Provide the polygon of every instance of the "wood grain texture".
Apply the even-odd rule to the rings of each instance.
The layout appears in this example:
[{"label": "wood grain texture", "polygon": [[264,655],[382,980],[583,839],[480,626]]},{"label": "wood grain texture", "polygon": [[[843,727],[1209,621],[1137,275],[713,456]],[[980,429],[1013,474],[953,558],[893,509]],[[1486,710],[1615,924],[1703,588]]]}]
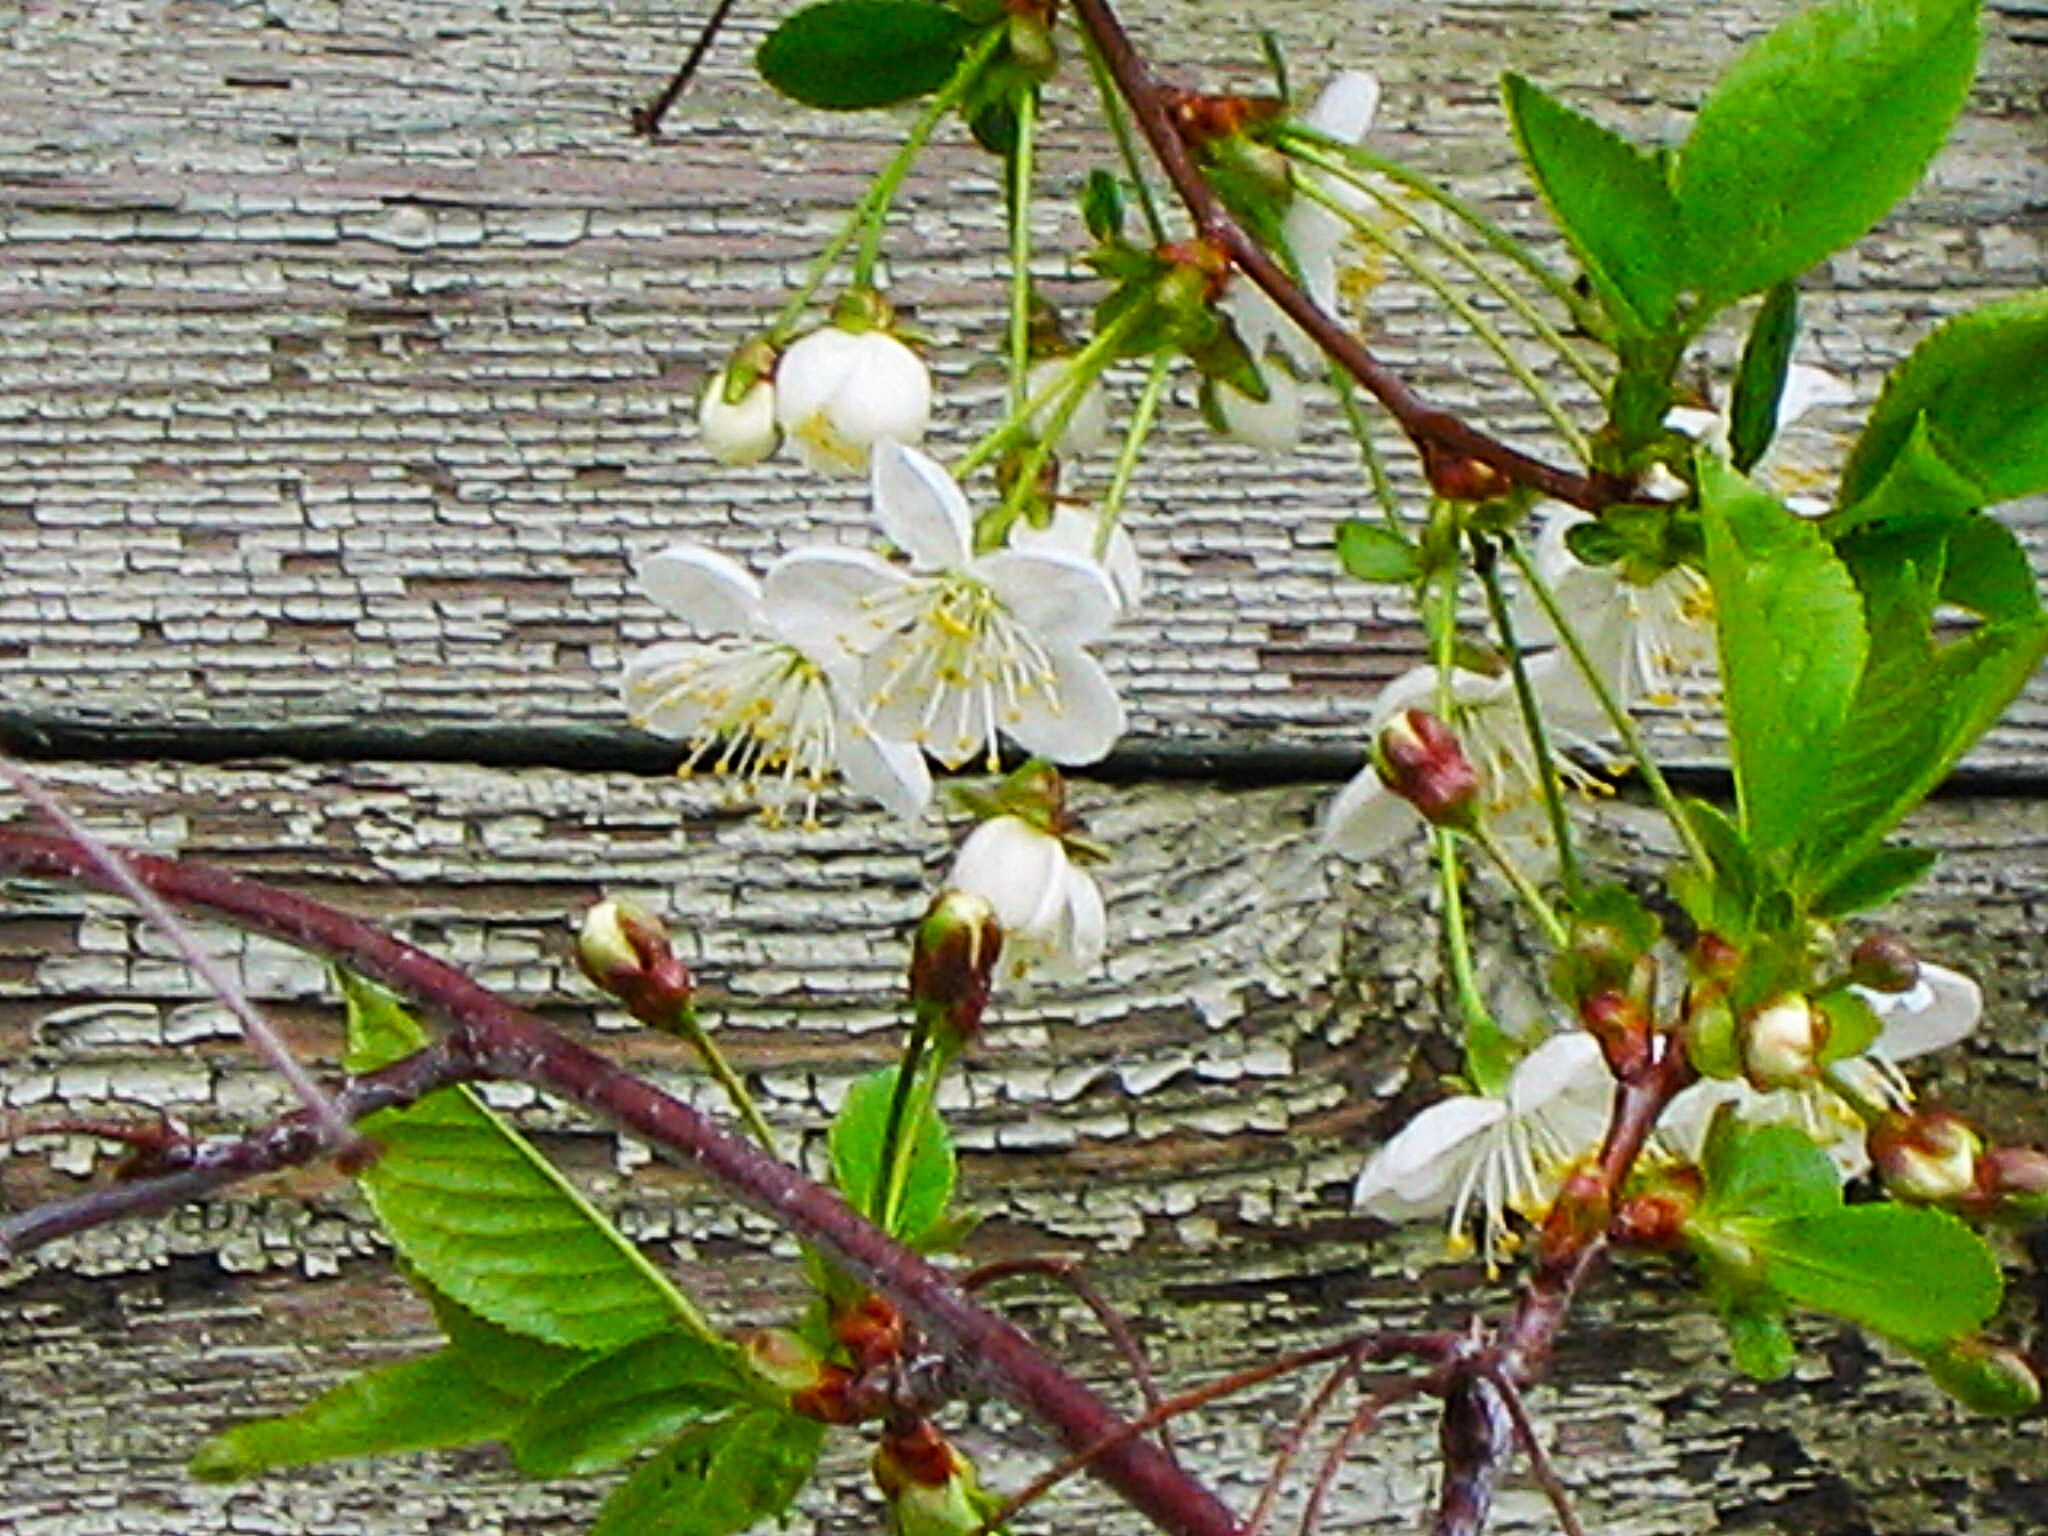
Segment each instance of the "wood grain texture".
[{"label": "wood grain texture", "polygon": [[[972,1253],[1086,1252],[1113,1299],[1137,1315],[1168,1379],[1187,1385],[1289,1346],[1368,1326],[1447,1325],[1501,1292],[1471,1267],[1439,1266],[1440,1234],[1386,1229],[1350,1214],[1348,1189],[1365,1152],[1432,1097],[1453,1056],[1436,1031],[1438,967],[1416,878],[1324,862],[1311,830],[1328,788],[1079,787],[1079,807],[1117,854],[1105,872],[1114,941],[1108,973],[1073,992],[1008,999],[952,1097],[973,1203],[987,1215]],[[107,834],[280,879],[374,915],[707,1104],[672,1043],[621,1031],[563,964],[567,916],[600,889],[637,893],[675,915],[727,1043],[783,1132],[808,1146],[851,1079],[889,1053],[905,929],[942,857],[934,842],[831,807],[818,833],[773,832],[674,780],[406,765],[71,769],[53,774]],[[201,1431],[300,1399],[345,1372],[425,1345],[426,1317],[394,1278],[345,1183],[311,1171],[160,1222],[95,1233],[0,1276],[0,1530],[47,1536],[137,1531],[569,1535],[588,1519],[598,1489],[517,1483],[493,1451],[314,1470],[226,1491],[189,1484],[180,1467]],[[1897,1360],[1822,1322],[1804,1328],[1802,1369],[1772,1388],[1731,1379],[1712,1327],[1668,1274],[1635,1271],[1591,1294],[1537,1408],[1594,1530],[1663,1536],[1710,1530],[1916,1536],[2037,1530],[2048,1509],[2048,1424],[1966,1421]],[[275,1110],[284,1096],[232,1039],[222,1013],[117,903],[20,885],[0,905],[0,1104],[27,1117],[159,1105],[209,1129]],[[1925,1065],[1934,1088],[2007,1136],[2041,1133],[2048,987],[2048,809],[2010,800],[1958,800],[1928,809],[1915,831],[1951,852],[1906,919],[1928,951],[1986,977],[1990,1018],[1968,1050]],[[792,1307],[789,1243],[688,1176],[515,1091],[503,1096],[594,1196],[723,1319],[766,1323]],[[1331,1529],[1410,1531],[1431,1473],[1431,1428],[1410,1412],[1363,1448],[1346,1478]],[[1299,1396],[1284,1385],[1204,1416],[1182,1442],[1242,1508]],[[224,932],[214,936],[306,1055],[332,1065],[336,1025],[317,966]],[[0,1172],[10,1205],[76,1188],[89,1149],[73,1138],[28,1140]],[[965,1430],[995,1481],[1014,1485],[1043,1461],[1037,1436],[986,1409]],[[1071,1311],[1027,1307],[1053,1347],[1120,1393],[1129,1379]],[[874,1528],[852,1453],[807,1514],[824,1533]],[[1625,805],[1603,817],[1607,858],[1640,870],[1660,844],[1653,819]],[[1085,1486],[1029,1528],[1136,1530]],[[2042,1272],[2014,1253],[2015,1318],[2034,1316]],[[1517,1482],[1500,1528],[1541,1528],[1538,1496]],[[1514,938],[1489,918],[1487,948],[1508,957]]]},{"label": "wood grain texture", "polygon": [[[720,471],[692,441],[691,402],[705,373],[775,305],[885,153],[892,123],[786,110],[751,79],[746,61],[777,9],[744,7],[659,144],[632,139],[626,112],[665,78],[701,15],[694,5],[381,0],[16,0],[0,22],[0,670],[9,710],[184,723],[618,723],[617,667],[661,625],[629,583],[630,560],[674,538],[709,539],[757,562],[797,542],[864,538],[862,494],[779,467]],[[1120,631],[1110,660],[1143,736],[1246,742],[1349,739],[1364,696],[1415,658],[1414,617],[1403,601],[1337,579],[1330,530],[1363,503],[1354,457],[1327,412],[1299,457],[1276,461],[1208,443],[1185,407],[1176,411],[1133,511],[1156,598]],[[1254,8],[1151,0],[1131,6],[1134,26],[1176,70],[1210,84],[1258,85],[1257,24],[1277,29],[1305,81],[1338,64],[1374,68],[1388,85],[1375,143],[1451,179],[1514,229],[1542,232],[1541,216],[1512,163],[1492,84],[1502,65],[1520,67],[1634,132],[1671,140],[1716,67],[1786,8],[1782,0],[1408,4],[1390,0],[1275,0]],[[1988,8],[1982,73],[1965,119],[1922,192],[1808,283],[1809,358],[1839,369],[1868,401],[1886,368],[1942,315],[2042,281],[2041,10],[2019,2]],[[940,449],[963,447],[997,399],[1000,233],[986,159],[950,137],[910,185],[889,247],[895,296],[933,338],[941,378]],[[1477,409],[1522,445],[1554,453],[1534,412],[1407,287],[1390,282],[1375,295],[1371,340],[1442,401]],[[1066,192],[1103,149],[1077,127],[1076,78],[1055,93],[1040,277],[1062,303],[1092,293],[1058,251],[1077,231]],[[2038,764],[2045,712],[2034,700],[1986,748],[1980,763]],[[1837,412],[1807,447],[1827,459],[1854,416]],[[2014,511],[2037,546],[2041,507]]]}]

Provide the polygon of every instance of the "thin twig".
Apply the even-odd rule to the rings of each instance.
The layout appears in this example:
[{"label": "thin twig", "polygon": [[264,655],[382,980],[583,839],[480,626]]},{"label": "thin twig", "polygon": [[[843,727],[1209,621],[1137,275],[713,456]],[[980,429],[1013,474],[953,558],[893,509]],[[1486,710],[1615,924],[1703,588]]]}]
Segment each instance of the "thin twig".
[{"label": "thin twig", "polygon": [[1336,1394],[1362,1370],[1363,1361],[1354,1353],[1338,1361],[1320,1388],[1307,1400],[1277,1451],[1266,1482],[1246,1524],[1244,1536],[1259,1536],[1270,1516],[1293,1460]]},{"label": "thin twig", "polygon": [[[1156,1411],[1164,1402],[1142,1343],[1123,1315],[1114,1308],[1087,1277],[1081,1261],[1060,1257],[1036,1257],[997,1261],[977,1267],[962,1278],[961,1289],[969,1294],[1012,1277],[1035,1276],[1047,1279],[1065,1288],[1094,1315],[1122,1359],[1130,1368],[1147,1412]],[[1176,1456],[1166,1421],[1158,1425],[1158,1441],[1168,1456]]]},{"label": "thin twig", "polygon": [[1314,1536],[1325,1504],[1352,1446],[1375,1426],[1381,1414],[1388,1408],[1427,1389],[1433,1380],[1432,1375],[1406,1377],[1381,1388],[1365,1401],[1346,1423],[1326,1455],[1305,1505],[1299,1530],[1301,1536]]},{"label": "thin twig", "polygon": [[161,898],[136,876],[126,855],[112,848],[70,813],[54,792],[12,760],[0,755],[0,775],[70,842],[115,891],[127,898],[170,943],[212,993],[237,1020],[250,1044],[282,1078],[317,1123],[327,1147],[360,1155],[366,1149],[338,1107],[291,1052],[238,983]]},{"label": "thin twig", "polygon": [[1502,1390],[1492,1376],[1469,1370],[1455,1374],[1445,1392],[1445,1404],[1439,1427],[1439,1443],[1444,1465],[1444,1478],[1431,1531],[1434,1536],[1476,1536],[1484,1529],[1512,1436]]},{"label": "thin twig", "polygon": [[684,61],[664,88],[651,102],[635,107],[631,115],[632,125],[637,134],[651,139],[659,136],[662,120],[680,96],[704,59],[737,0],[718,0],[717,4],[698,35]]},{"label": "thin twig", "polygon": [[1515,1434],[1529,1460],[1531,1471],[1549,1499],[1566,1536],[1586,1536],[1572,1505],[1569,1494],[1544,1448],[1518,1387],[1495,1365],[1486,1372],[1500,1392]]},{"label": "thin twig", "polygon": [[[1046,1423],[1069,1448],[1086,1451],[1088,1469],[1170,1536],[1238,1536],[1237,1520],[1212,1492],[1128,1426],[1100,1397],[1045,1356],[1020,1329],[964,1298],[953,1279],[858,1216],[838,1196],[634,1074],[547,1026],[433,956],[315,900],[200,864],[131,853],[122,855],[134,876],[171,904],[198,909],[328,958],[398,992],[452,1027],[436,1044],[344,1089],[340,1103],[346,1119],[410,1102],[433,1088],[479,1079],[516,1080],[547,1091],[688,1162],[796,1237],[820,1249],[860,1282],[881,1293],[961,1366],[969,1381]],[[324,1144],[303,1115],[293,1115],[249,1136],[199,1149],[189,1171],[115,1187],[0,1222],[0,1264],[58,1236],[127,1216],[160,1211],[259,1172],[314,1161]],[[0,870],[107,890],[116,879],[73,841],[0,826]]]}]

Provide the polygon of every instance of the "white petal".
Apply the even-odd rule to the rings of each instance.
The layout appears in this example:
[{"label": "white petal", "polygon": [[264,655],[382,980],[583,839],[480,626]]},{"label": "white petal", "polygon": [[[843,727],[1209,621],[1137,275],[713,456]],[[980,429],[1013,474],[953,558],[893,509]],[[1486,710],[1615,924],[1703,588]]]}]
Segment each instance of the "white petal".
[{"label": "white petal", "polygon": [[972,562],[972,573],[989,584],[1017,620],[1047,641],[1079,645],[1101,639],[1112,628],[1121,610],[1116,591],[1106,572],[1091,559],[1050,551],[1010,549],[993,552]]},{"label": "white petal", "polygon": [[779,443],[774,385],[766,378],[758,379],[736,403],[725,400],[728,372],[720,369],[708,383],[700,401],[698,419],[701,440],[717,463],[733,466],[751,465],[768,457]]},{"label": "white petal", "polygon": [[1856,989],[1883,1019],[1883,1028],[1874,1048],[1889,1060],[1905,1060],[1953,1045],[1972,1032],[1982,1015],[1982,990],[1968,975],[1932,963],[1921,962],[1917,984],[1904,993],[1884,993],[1861,988]]},{"label": "white petal", "polygon": [[1307,126],[1346,143],[1358,143],[1369,129],[1376,114],[1381,94],[1379,83],[1375,77],[1363,71],[1342,71],[1326,84],[1305,120]]},{"label": "white petal", "polygon": [[1332,803],[1324,821],[1323,838],[1333,850],[1356,859],[1377,858],[1416,831],[1420,823],[1413,806],[1392,792],[1380,779],[1370,765],[1347,785]]},{"label": "white petal", "polygon": [[700,635],[748,634],[762,626],[762,587],[748,571],[725,554],[700,545],[678,543],[642,559],[635,574],[642,591],[669,614]]},{"label": "white petal", "polygon": [[1789,368],[1778,406],[1777,426],[1788,426],[1813,410],[1851,403],[1855,392],[1841,379],[1825,370],[1795,363]]},{"label": "white petal", "polygon": [[843,718],[839,763],[841,774],[851,789],[880,803],[888,811],[906,820],[917,819],[931,799],[932,781],[923,753],[909,742],[885,739],[855,719]]},{"label": "white petal", "polygon": [[962,846],[947,880],[951,887],[976,894],[989,902],[1004,930],[1026,933],[1046,927],[1064,897],[1063,879],[1068,866],[1067,854],[1058,840],[1016,816],[999,816],[979,825]]},{"label": "white petal", "polygon": [[1051,958],[1051,969],[1055,975],[1068,979],[1078,979],[1094,972],[1100,963],[1106,947],[1107,930],[1105,905],[1098,885],[1093,878],[1070,862],[1064,882],[1065,890],[1064,912],[1058,944]]},{"label": "white petal", "polygon": [[1758,1097],[1757,1092],[1741,1079],[1704,1078],[1682,1091],[1672,1099],[1657,1122],[1656,1135],[1666,1149],[1685,1162],[1697,1164],[1703,1155],[1707,1133],[1718,1110],[1725,1104],[1737,1104]]},{"label": "white petal", "polygon": [[965,565],[972,550],[972,515],[960,487],[942,467],[924,453],[891,440],[876,444],[872,465],[873,509],[884,534],[922,566],[950,569]]},{"label": "white petal", "polygon": [[707,656],[707,646],[697,642],[670,642],[647,648],[631,658],[624,669],[622,688],[624,701],[634,724],[655,734],[684,740],[694,735],[703,722],[706,710],[701,702],[673,692],[682,674]]},{"label": "white petal", "polygon": [[1668,428],[1682,434],[1707,447],[1724,454],[1728,451],[1728,424],[1726,418],[1713,411],[1689,407],[1674,407],[1666,413],[1663,424]]},{"label": "white petal", "polygon": [[849,657],[864,654],[887,638],[889,630],[875,618],[874,600],[906,584],[904,573],[869,552],[828,547],[814,547],[791,552],[769,569],[764,581],[764,605],[775,633],[823,667],[835,667]]},{"label": "white petal", "polygon": [[930,373],[921,359],[904,343],[885,332],[871,331],[858,335],[854,366],[834,400],[832,410],[838,430],[852,442],[869,445],[885,440],[907,443],[919,441],[929,423],[932,399]]},{"label": "white petal", "polygon": [[1553,1036],[1539,1045],[1515,1066],[1507,1093],[1510,1110],[1517,1115],[1547,1114],[1565,1100],[1604,1101],[1612,1094],[1613,1082],[1597,1040],[1583,1031],[1574,1030]]},{"label": "white petal", "polygon": [[1508,1111],[1499,1099],[1462,1095],[1445,1100],[1421,1112],[1369,1159],[1354,1188],[1354,1207],[1367,1214],[1393,1220],[1448,1210],[1473,1157],[1483,1152],[1483,1134],[1501,1121]]},{"label": "white petal", "polygon": [[1092,656],[1076,648],[1053,644],[1047,648],[1054,674],[1051,686],[1035,689],[1020,701],[1018,718],[998,720],[999,727],[1029,753],[1066,765],[1084,765],[1098,761],[1110,752],[1127,725],[1124,709],[1106,672]]},{"label": "white petal", "polygon": [[1302,392],[1294,375],[1274,358],[1268,356],[1259,368],[1270,398],[1262,403],[1222,383],[1216,386],[1214,399],[1229,436],[1237,441],[1269,453],[1286,453],[1299,443],[1302,418]]},{"label": "white petal", "polygon": [[[1094,510],[1072,505],[1061,505],[1055,509],[1051,520],[1043,529],[1022,518],[1012,526],[1007,542],[1012,549],[1048,551],[1093,561],[1099,524]],[[1125,615],[1137,609],[1143,597],[1143,572],[1134,542],[1120,522],[1112,531],[1102,565],[1111,581]]]},{"label": "white petal", "polygon": [[829,407],[855,365],[860,350],[852,333],[828,325],[795,341],[781,356],[774,378],[777,421],[785,430]]},{"label": "white petal", "polygon": [[[1109,437],[1109,401],[1099,375],[1091,381],[1069,413],[1063,434],[1056,446],[1062,454],[1084,456],[1101,448]],[[1034,399],[1052,387],[1070,367],[1070,357],[1049,356],[1034,362],[1026,372],[1026,399]],[[1061,401],[1053,401],[1034,414],[1030,423],[1033,435],[1041,439],[1048,433]]]}]

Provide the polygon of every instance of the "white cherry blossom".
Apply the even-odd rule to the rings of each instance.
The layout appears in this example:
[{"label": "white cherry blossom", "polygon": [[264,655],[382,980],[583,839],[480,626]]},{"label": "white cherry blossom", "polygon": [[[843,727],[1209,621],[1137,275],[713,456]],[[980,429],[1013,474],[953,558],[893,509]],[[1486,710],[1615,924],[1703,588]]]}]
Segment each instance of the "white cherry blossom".
[{"label": "white cherry blossom", "polygon": [[1124,710],[1104,669],[1085,647],[1105,636],[1120,612],[1112,579],[1093,560],[1053,550],[1011,548],[975,554],[972,517],[960,488],[940,466],[916,450],[886,440],[875,447],[872,470],[873,505],[882,533],[912,560],[908,571],[868,552],[839,549],[802,550],[784,558],[767,574],[767,594],[779,622],[813,651],[859,662],[858,702],[875,730],[890,739],[913,741],[950,768],[982,755],[993,769],[999,758],[999,732],[1029,752],[1064,765],[1094,762],[1106,754],[1124,728]]},{"label": "white cherry blossom", "polygon": [[[1826,370],[1795,363],[1788,368],[1773,429],[1772,450],[1755,472],[1801,516],[1819,516],[1830,508],[1827,499],[1806,493],[1825,476],[1820,469],[1797,462],[1784,454],[1776,434],[1814,410],[1849,403],[1855,397],[1846,383]],[[1664,425],[1691,438],[1712,451],[1726,457],[1730,450],[1732,395],[1728,407],[1718,410],[1682,406],[1669,410]]]},{"label": "white cherry blossom", "polygon": [[1498,1256],[1513,1249],[1508,1212],[1538,1220],[1557,1191],[1563,1172],[1595,1148],[1605,1127],[1614,1085],[1597,1042],[1582,1031],[1553,1035],[1521,1059],[1500,1094],[1454,1096],[1423,1111],[1370,1158],[1358,1179],[1353,1204],[1364,1214],[1395,1222],[1448,1212],[1453,1251],[1471,1251],[1467,1225],[1476,1214],[1481,1224],[1481,1249],[1490,1274]]},{"label": "white cherry blossom", "polygon": [[709,381],[700,400],[698,419],[701,439],[717,463],[739,467],[759,462],[773,453],[781,437],[776,421],[776,395],[772,382],[766,377],[757,379],[736,402],[726,400],[728,371],[720,370]]},{"label": "white cherry blossom", "polygon": [[[1451,681],[1452,707],[1447,720],[1479,778],[1481,813],[1525,865],[1540,868],[1555,860],[1535,752],[1523,721],[1511,675],[1492,676],[1454,668]],[[1414,808],[1385,784],[1370,764],[1339,793],[1325,818],[1324,837],[1336,851],[1358,859],[1377,858],[1424,824]],[[1598,783],[1571,762],[1562,748],[1584,747],[1598,724],[1597,714],[1564,653],[1553,652],[1524,661],[1562,781],[1591,793]],[[1375,740],[1393,717],[1410,708],[1438,710],[1438,669],[1424,666],[1397,677],[1383,689],[1368,719],[1367,740]]]},{"label": "white cherry blossom", "polygon": [[805,822],[814,821],[816,798],[835,775],[900,816],[916,817],[930,798],[930,773],[915,747],[881,738],[850,709],[854,670],[832,654],[812,646],[777,620],[753,576],[730,558],[710,548],[680,543],[648,557],[637,570],[643,592],[699,638],[653,646],[630,660],[624,675],[624,695],[636,726],[689,743],[683,773],[705,767],[747,786],[772,820],[800,801]]},{"label": "white cherry blossom", "polygon": [[1092,972],[1100,963],[1106,943],[1106,912],[1097,883],[1072,860],[1060,839],[1019,816],[1001,815],[981,823],[962,845],[946,884],[988,900],[1003,931],[1002,964],[1017,977],[1036,969],[1059,979],[1077,979]]},{"label": "white cherry blossom", "polygon": [[922,438],[931,413],[931,380],[925,364],[908,346],[884,330],[853,331],[828,325],[799,339],[784,352],[775,375],[775,418],[785,433],[788,447],[811,469],[825,473],[858,474],[868,471],[873,446],[885,440],[913,443]]},{"label": "white cherry blossom", "polygon": [[[1058,553],[1095,562],[1100,523],[1096,509],[1070,503],[1057,504],[1049,522],[1042,528],[1021,517],[1012,527],[1006,539],[1012,549]],[[1129,616],[1141,606],[1144,589],[1143,569],[1133,540],[1120,521],[1112,530],[1099,562],[1115,588],[1122,616]]]}]

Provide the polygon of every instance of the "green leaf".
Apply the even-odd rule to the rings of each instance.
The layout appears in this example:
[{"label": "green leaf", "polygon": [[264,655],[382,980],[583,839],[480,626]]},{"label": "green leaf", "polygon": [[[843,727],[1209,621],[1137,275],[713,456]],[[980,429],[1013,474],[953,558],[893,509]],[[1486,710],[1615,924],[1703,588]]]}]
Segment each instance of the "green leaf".
[{"label": "green leaf", "polygon": [[[828,1145],[836,1186],[856,1210],[868,1211],[875,1195],[889,1110],[898,1070],[889,1066],[856,1082],[830,1128]],[[956,1174],[955,1158],[949,1134],[937,1112],[929,1107],[915,1133],[902,1197],[892,1232],[912,1247],[943,1222],[953,1194]]]},{"label": "green leaf", "polygon": [[1978,514],[1954,519],[1947,527],[1947,547],[1940,590],[1940,600],[1994,620],[2031,620],[2043,612],[2042,600],[2029,556],[2011,529],[1993,516]]},{"label": "green leaf", "polygon": [[459,1351],[444,1349],[425,1357],[361,1373],[324,1393],[290,1414],[244,1422],[207,1440],[189,1462],[191,1475],[206,1482],[240,1481],[275,1468],[335,1459],[440,1449],[505,1438],[527,1407],[523,1400],[498,1392],[482,1379]]},{"label": "green leaf", "polygon": [[1707,1188],[1694,1220],[1702,1228],[1739,1222],[1747,1232],[1753,1224],[1826,1213],[1841,1206],[1840,1178],[1828,1157],[1803,1130],[1789,1124],[1750,1124],[1724,1112],[1712,1124],[1701,1161]]},{"label": "green leaf", "polygon": [[[368,1117],[362,1128],[384,1151],[360,1177],[373,1209],[409,1266],[445,1296],[505,1329],[568,1348],[605,1349],[681,1323],[709,1332],[693,1306],[534,1149],[463,1087],[438,1091],[411,1108]],[[348,1071],[359,1072],[393,1061],[424,1044],[424,1031],[383,991],[343,974],[349,1029]]]},{"label": "green leaf", "polygon": [[1988,304],[1946,323],[1927,337],[1891,375],[1844,470],[1839,500],[1846,507],[1872,493],[1923,417],[1942,458],[1981,489],[1984,505],[2048,489],[2048,289]]},{"label": "green leaf", "polygon": [[1975,1332],[1998,1309],[2004,1284],[1998,1263],[1985,1243],[1956,1217],[1935,1209],[1886,1203],[1844,1207],[1831,1212],[1772,1224],[1757,1240],[1769,1286],[1796,1304],[1843,1317],[1912,1346],[1934,1345]]},{"label": "green leaf", "polygon": [[1080,205],[1085,226],[1093,238],[1102,242],[1113,242],[1121,239],[1126,213],[1126,201],[1122,184],[1118,177],[1106,170],[1098,168],[1091,172],[1084,186]]},{"label": "green leaf", "polygon": [[2016,1353],[1979,1340],[1958,1340],[1914,1352],[1937,1385],[1971,1412],[2012,1418],[2032,1412],[2042,1400],[2041,1384],[2038,1377]]},{"label": "green leaf", "polygon": [[1340,523],[1336,532],[1336,548],[1339,561],[1345,571],[1355,578],[1368,582],[1410,583],[1423,574],[1424,566],[1420,550],[1406,538],[1383,524],[1353,518]]},{"label": "green leaf", "polygon": [[1977,0],[1837,0],[1796,14],[1745,50],[1714,86],[1680,152],[1674,179],[1692,286],[1716,304],[1790,279],[1865,233],[1916,184],[1949,132],[1968,92],[1978,48]]},{"label": "green leaf", "polygon": [[1858,992],[1845,988],[1814,996],[1812,1003],[1826,1019],[1828,1027],[1827,1040],[1818,1058],[1823,1066],[1860,1055],[1875,1043],[1882,1030],[1883,1021],[1872,1006]]},{"label": "green leaf", "polygon": [[590,1536],[733,1536],[785,1511],[807,1480],[822,1442],[824,1425],[775,1409],[753,1407],[690,1429],[642,1465],[604,1502]]},{"label": "green leaf", "polygon": [[1795,846],[1810,828],[1814,807],[1830,794],[1835,740],[1849,711],[1867,650],[1862,601],[1847,569],[1815,527],[1781,507],[1774,499],[1709,456],[1697,461],[1708,574],[1715,600],[1726,706],[1739,803],[1748,846],[1762,858]]},{"label": "green leaf", "polygon": [[1903,845],[1878,847],[1835,877],[1809,903],[1809,912],[1816,918],[1831,919],[1885,905],[1918,882],[1937,862],[1938,851]]},{"label": "green leaf", "polygon": [[965,16],[933,0],[824,0],[789,15],[760,45],[754,62],[766,84],[803,105],[831,110],[858,110],[890,106],[934,91],[950,80],[976,27]]},{"label": "green leaf", "polygon": [[1789,1373],[1795,1361],[1795,1347],[1783,1320],[1782,1308],[1767,1296],[1754,1296],[1728,1304],[1721,1317],[1728,1336],[1733,1365],[1744,1374],[1760,1381],[1777,1381]]},{"label": "green leaf", "polygon": [[1735,468],[1745,474],[1761,460],[1775,435],[1783,392],[1798,331],[1798,292],[1796,284],[1790,281],[1775,285],[1766,296],[1755,317],[1737,371],[1730,413],[1730,457]]},{"label": "green leaf", "polygon": [[1549,207],[1610,315],[1624,331],[1653,335],[1670,329],[1685,267],[1683,233],[1663,161],[1553,97],[1520,75],[1508,72],[1503,79],[1504,99],[1518,144]]},{"label": "green leaf", "polygon": [[596,1359],[557,1384],[520,1424],[512,1445],[515,1459],[523,1472],[538,1477],[582,1475],[610,1467],[651,1443],[674,1435],[678,1430],[761,1395],[734,1347],[705,1340],[696,1334],[673,1330],[644,1337]]},{"label": "green leaf", "polygon": [[1822,522],[1823,529],[1840,544],[1854,537],[1868,537],[1872,532],[1934,534],[1988,503],[1984,489],[1945,457],[1923,415],[1916,417],[1875,485],[1853,503],[1845,502]]}]

